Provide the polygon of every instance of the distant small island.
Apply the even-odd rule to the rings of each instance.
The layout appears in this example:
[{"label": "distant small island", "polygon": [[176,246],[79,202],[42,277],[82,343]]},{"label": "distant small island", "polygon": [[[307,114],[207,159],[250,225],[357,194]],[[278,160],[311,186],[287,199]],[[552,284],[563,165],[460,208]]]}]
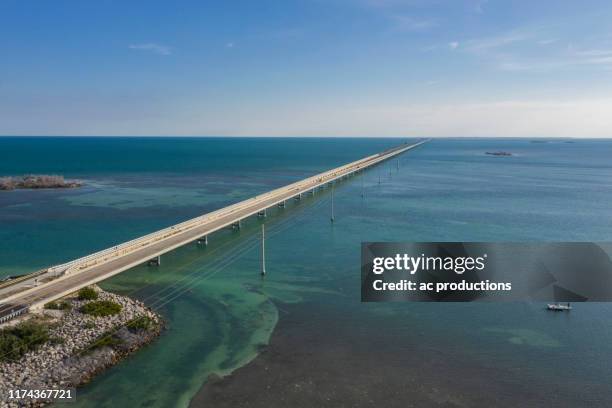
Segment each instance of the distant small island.
[{"label": "distant small island", "polygon": [[497,151],[495,152],[488,152],[484,153],[487,155],[498,156],[512,156],[512,153],[507,152],[503,151]]},{"label": "distant small island", "polygon": [[63,176],[57,175],[23,175],[25,176],[9,177],[0,177],[0,190],[29,189],[47,189],[70,188],[80,187],[82,183],[78,181],[71,181],[65,180]]}]

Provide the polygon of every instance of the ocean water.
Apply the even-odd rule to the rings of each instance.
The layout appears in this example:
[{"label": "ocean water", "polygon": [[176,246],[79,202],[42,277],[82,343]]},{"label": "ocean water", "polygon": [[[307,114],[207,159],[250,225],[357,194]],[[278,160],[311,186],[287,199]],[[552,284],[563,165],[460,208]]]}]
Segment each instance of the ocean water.
[{"label": "ocean water", "polygon": [[[439,139],[401,156],[399,162],[387,162],[339,184],[335,191],[335,224],[330,224],[330,197],[328,189],[269,213],[266,223],[267,278],[260,279],[260,220],[248,219],[239,232],[225,231],[211,235],[208,248],[189,245],[164,256],[161,267],[138,266],[101,284],[104,288],[141,299],[164,315],[168,328],[157,341],[101,375],[78,392],[77,406],[128,407],[186,406],[211,375],[226,375],[254,360],[285,324],[304,324],[303,332],[348,343],[370,327],[377,327],[371,344],[384,344],[385,350],[373,348],[369,354],[416,353],[422,361],[434,361],[423,385],[428,393],[449,393],[448,398],[473,406],[471,396],[447,384],[456,381],[481,393],[495,393],[500,402],[514,400],[518,405],[611,406],[612,394],[608,381],[612,376],[612,306],[606,303],[577,304],[570,314],[546,313],[538,303],[503,304],[360,304],[359,250],[361,241],[611,241],[612,235],[612,141],[578,140]],[[30,173],[57,173],[86,182],[81,189],[0,192],[0,276],[22,273],[78,257],[404,142],[397,139],[110,138],[0,138],[0,176]],[[309,313],[317,323],[325,315],[342,322],[342,330],[333,333],[316,324],[305,326]],[[412,375],[413,366],[389,366],[387,376]],[[513,157],[485,156],[484,151],[508,150]],[[345,375],[361,378],[367,374],[356,370]]]}]

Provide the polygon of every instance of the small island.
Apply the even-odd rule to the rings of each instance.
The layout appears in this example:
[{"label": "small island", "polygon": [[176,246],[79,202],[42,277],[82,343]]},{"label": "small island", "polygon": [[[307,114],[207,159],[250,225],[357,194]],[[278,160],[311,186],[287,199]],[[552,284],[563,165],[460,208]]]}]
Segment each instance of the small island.
[{"label": "small island", "polygon": [[81,187],[82,183],[78,181],[65,180],[63,176],[57,175],[23,175],[25,176],[7,177],[0,177],[0,190],[29,189],[48,189],[71,188]]},{"label": "small island", "polygon": [[497,156],[512,156],[512,153],[504,151],[501,151],[489,152],[488,151],[484,154],[488,155]]}]

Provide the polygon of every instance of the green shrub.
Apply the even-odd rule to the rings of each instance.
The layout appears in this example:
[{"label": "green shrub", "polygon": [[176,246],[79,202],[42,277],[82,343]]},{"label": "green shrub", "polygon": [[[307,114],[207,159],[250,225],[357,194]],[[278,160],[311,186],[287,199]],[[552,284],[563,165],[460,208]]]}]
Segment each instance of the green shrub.
[{"label": "green shrub", "polygon": [[116,329],[111,329],[98,337],[95,341],[85,348],[82,352],[87,353],[99,348],[104,347],[112,347],[120,345],[125,342],[116,334]]},{"label": "green shrub", "polygon": [[134,319],[127,323],[126,327],[131,331],[148,330],[152,328],[155,324],[155,323],[150,317],[146,316],[142,316]]},{"label": "green shrub", "polygon": [[111,301],[105,300],[101,300],[88,303],[81,307],[80,311],[85,314],[91,315],[95,317],[100,317],[113,315],[117,314],[122,310],[122,306],[119,304]]},{"label": "green shrub", "polygon": [[53,301],[46,304],[44,306],[45,309],[58,310],[70,310],[72,309],[72,305],[68,302],[64,301],[58,303]]},{"label": "green shrub", "polygon": [[48,303],[47,302],[44,306],[44,309],[50,309],[55,310],[59,309],[59,305],[55,302],[53,301]]},{"label": "green shrub", "polygon": [[91,329],[95,327],[95,323],[91,321],[89,321],[85,323],[84,328],[87,329]]},{"label": "green shrub", "polygon": [[96,290],[91,287],[84,287],[78,291],[78,299],[81,300],[95,300],[98,298],[98,294]]},{"label": "green shrub", "polygon": [[6,329],[0,330],[0,361],[9,360],[16,360],[29,351],[34,349],[49,340],[49,329],[47,325],[37,322],[27,321]]},{"label": "green shrub", "polygon": [[89,346],[89,350],[94,350],[98,348],[104,347],[106,346],[111,347],[122,344],[123,342],[121,339],[111,334],[106,334],[104,335],[103,335],[99,338],[93,343]]}]

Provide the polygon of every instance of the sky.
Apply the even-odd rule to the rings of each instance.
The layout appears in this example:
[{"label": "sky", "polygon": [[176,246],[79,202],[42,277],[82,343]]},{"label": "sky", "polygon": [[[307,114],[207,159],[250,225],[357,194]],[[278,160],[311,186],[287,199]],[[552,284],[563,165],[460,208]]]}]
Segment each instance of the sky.
[{"label": "sky", "polygon": [[540,0],[275,0],[162,1],[100,0],[0,0],[0,135],[348,136],[483,137],[612,137],[612,2],[608,1]]}]

